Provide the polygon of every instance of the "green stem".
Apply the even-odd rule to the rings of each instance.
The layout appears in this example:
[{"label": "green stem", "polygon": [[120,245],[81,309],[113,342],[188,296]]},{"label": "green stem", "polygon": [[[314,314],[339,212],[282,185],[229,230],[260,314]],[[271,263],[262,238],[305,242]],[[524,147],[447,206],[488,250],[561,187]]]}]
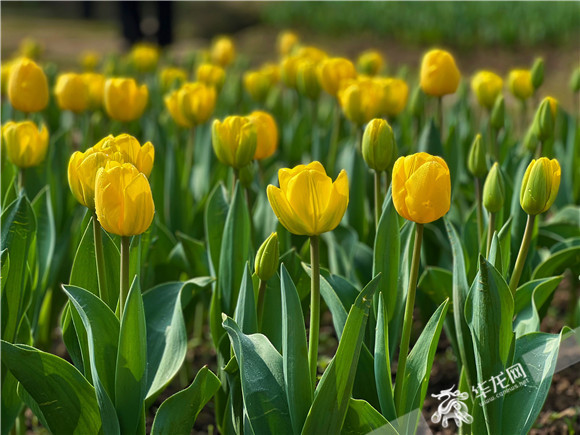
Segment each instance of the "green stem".
[{"label": "green stem", "polygon": [[189,132],[189,139],[187,145],[183,170],[182,177],[182,188],[187,190],[189,178],[193,168],[194,155],[195,135],[195,127],[192,127]]},{"label": "green stem", "polygon": [[395,386],[395,402],[398,413],[402,413],[402,402],[403,386],[406,370],[406,364],[410,341],[411,329],[412,329],[414,305],[420,262],[421,247],[423,232],[423,224],[416,223],[416,230],[409,282],[403,324],[403,329],[399,354]]},{"label": "green stem", "polygon": [[318,236],[310,236],[311,263],[311,303],[310,316],[309,345],[308,358],[311,375],[312,387],[315,389],[317,372],[318,350],[318,344],[320,321],[320,279],[319,256],[319,240]]},{"label": "green stem", "polygon": [[119,319],[122,319],[125,304],[129,290],[129,266],[130,236],[121,236],[121,259],[120,282],[120,288],[119,311]]},{"label": "green stem", "polygon": [[539,139],[537,147],[536,152],[535,158],[538,159],[542,156],[543,145],[543,141]]},{"label": "green stem", "polygon": [[493,235],[493,234],[495,230],[495,223],[496,213],[490,212],[489,215],[488,229],[487,240],[487,245],[486,250],[487,256],[489,256]]},{"label": "green stem", "polygon": [[527,120],[527,105],[525,100],[521,100],[520,117],[520,127],[521,129],[520,134],[523,136],[525,133],[526,126]]},{"label": "green stem", "polygon": [[515,294],[516,290],[523,271],[530,245],[532,236],[535,219],[536,215],[528,215],[528,217],[521,245],[518,254],[512,275],[510,281],[509,286],[513,296]]},{"label": "green stem", "polygon": [[377,229],[381,214],[382,205],[380,187],[381,189],[380,177],[381,179],[381,171],[374,171],[374,196],[375,218],[375,226]]},{"label": "green stem", "polygon": [[340,106],[336,100],[334,108],[333,121],[328,157],[327,158],[327,169],[330,173],[332,177],[334,177],[335,165],[338,152],[338,145],[340,130],[341,114],[341,110]]},{"label": "green stem", "polygon": [[20,191],[24,190],[25,184],[25,168],[19,168],[18,173],[18,185],[19,191]]},{"label": "green stem", "polygon": [[483,221],[482,198],[482,191],[481,180],[479,177],[475,177],[475,182],[476,204],[477,223],[478,233],[478,246],[481,246],[481,240],[483,232]]},{"label": "green stem", "polygon": [[262,330],[262,326],[264,307],[265,295],[266,291],[267,281],[261,280],[261,278],[259,283],[258,302],[258,327],[260,332]]},{"label": "green stem", "polygon": [[95,254],[97,273],[99,292],[100,299],[109,306],[111,306],[108,290],[107,279],[103,246],[101,226],[99,221],[95,212],[93,212],[93,232],[95,248]]},{"label": "green stem", "polygon": [[444,140],[444,135],[443,124],[444,120],[443,119],[443,111],[442,96],[441,96],[437,98],[438,105],[437,103],[438,109],[438,122],[440,130],[440,134],[441,142],[442,144]]},{"label": "green stem", "polygon": [[494,129],[491,124],[491,112],[489,118],[488,116],[489,123],[488,125],[489,129],[490,151],[490,153],[494,156],[494,160],[498,162],[500,161],[499,150],[499,146],[498,148],[495,134]]},{"label": "green stem", "polygon": [[320,160],[320,145],[318,127],[318,100],[311,100],[312,121],[311,154],[312,160]]}]

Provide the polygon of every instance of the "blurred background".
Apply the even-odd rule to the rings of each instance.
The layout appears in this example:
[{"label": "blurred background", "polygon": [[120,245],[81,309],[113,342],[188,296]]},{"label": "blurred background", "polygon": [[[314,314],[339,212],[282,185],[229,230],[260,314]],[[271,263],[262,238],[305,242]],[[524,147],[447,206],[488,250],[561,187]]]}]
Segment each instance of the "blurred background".
[{"label": "blurred background", "polygon": [[109,2],[105,1],[49,2],[32,1],[28,2],[1,2],[1,52],[2,60],[6,61],[16,54],[24,38],[32,38],[40,43],[42,50],[41,60],[54,61],[62,68],[78,69],[78,54],[85,50],[93,50],[103,54],[114,52],[122,53],[136,40],[146,40],[167,46],[170,53],[178,59],[189,51],[207,47],[212,38],[220,34],[229,34],[235,39],[239,52],[246,55],[251,66],[276,58],[276,37],[280,30],[292,29],[299,33],[303,43],[317,45],[332,54],[355,58],[363,49],[376,48],[386,56],[390,73],[396,74],[403,65],[414,71],[418,68],[422,53],[430,47],[439,46],[449,49],[455,54],[460,70],[465,77],[482,68],[493,70],[504,77],[514,67],[530,68],[536,56],[543,56],[546,62],[546,78],[542,91],[559,99],[565,107],[572,108],[572,98],[567,86],[571,70],[580,63],[580,2],[281,2]]}]

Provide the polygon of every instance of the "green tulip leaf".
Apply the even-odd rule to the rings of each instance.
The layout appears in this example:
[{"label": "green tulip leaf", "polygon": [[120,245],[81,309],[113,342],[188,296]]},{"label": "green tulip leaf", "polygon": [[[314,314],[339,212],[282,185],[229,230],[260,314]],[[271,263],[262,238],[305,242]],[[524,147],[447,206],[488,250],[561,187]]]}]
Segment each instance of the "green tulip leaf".
[{"label": "green tulip leaf", "polygon": [[382,434],[387,435],[398,435],[398,433],[392,425],[375,409],[367,401],[350,398],[346,417],[341,431],[341,435],[350,435],[367,434],[374,431],[378,431]]},{"label": "green tulip leaf", "polygon": [[514,331],[517,338],[530,332],[535,332],[539,331],[541,318],[538,312],[550,297],[564,277],[562,276],[546,278],[530,281],[519,287],[515,293],[514,310],[516,317],[514,324]]}]

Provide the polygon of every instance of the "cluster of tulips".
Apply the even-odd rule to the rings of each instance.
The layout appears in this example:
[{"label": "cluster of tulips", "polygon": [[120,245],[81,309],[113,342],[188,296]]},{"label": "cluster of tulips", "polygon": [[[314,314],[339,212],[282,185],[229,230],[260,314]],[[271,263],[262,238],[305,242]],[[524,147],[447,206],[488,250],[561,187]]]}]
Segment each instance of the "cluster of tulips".
[{"label": "cluster of tulips", "polygon": [[[469,94],[452,54],[437,48],[423,55],[417,86],[410,93],[408,73],[388,77],[385,58],[376,49],[363,52],[355,62],[303,44],[294,32],[283,32],[278,39],[279,61],[251,69],[228,36],[215,39],[208,51],[196,51],[177,66],[155,46],[139,43],[124,59],[85,53],[80,60],[84,73],[62,73],[34,62],[38,47],[27,40],[27,56],[2,64],[2,434],[25,424],[23,408],[31,408],[37,423],[56,433],[146,433],[147,416],[154,415],[151,433],[190,433],[200,410],[214,397],[215,427],[222,433],[366,433],[379,428],[387,433],[416,432],[440,335],[444,329],[458,363],[458,388],[468,393],[473,433],[527,433],[545,402],[563,334],[539,333],[540,321],[567,268],[578,276],[580,246],[580,184],[579,122],[550,96],[539,101],[545,63],[539,58],[530,70],[512,70],[508,77],[509,90],[520,104],[514,116],[505,103],[502,77],[488,70],[475,73]],[[497,400],[484,402],[479,386],[518,362],[525,365],[533,381]],[[215,351],[217,376],[204,366],[193,379],[186,351],[205,337],[207,323]],[[321,312],[329,309],[339,348],[328,364],[319,356]],[[50,353],[50,333],[58,325],[71,362]],[[157,398],[178,374],[183,388],[158,405]],[[576,99],[580,90],[580,69],[575,70],[570,84]],[[569,326],[580,321],[580,305],[573,299]],[[422,333],[413,330],[417,307],[421,313]],[[528,119],[529,105],[539,103],[532,120]]]}]

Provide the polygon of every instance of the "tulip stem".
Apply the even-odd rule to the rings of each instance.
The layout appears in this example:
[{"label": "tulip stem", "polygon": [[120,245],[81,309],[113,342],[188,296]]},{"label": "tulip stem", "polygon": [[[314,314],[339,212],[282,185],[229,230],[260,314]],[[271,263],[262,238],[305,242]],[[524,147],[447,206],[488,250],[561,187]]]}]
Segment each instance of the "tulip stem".
[{"label": "tulip stem", "polygon": [[312,134],[311,141],[312,139],[311,148],[311,152],[312,160],[320,160],[320,145],[318,125],[318,100],[311,100],[312,122]]},{"label": "tulip stem", "polygon": [[493,234],[495,230],[495,223],[496,213],[490,211],[489,216],[488,224],[487,245],[486,250],[487,256],[489,256],[493,235]]},{"label": "tulip stem", "polygon": [[121,236],[121,259],[120,282],[120,288],[119,311],[119,319],[122,319],[125,304],[126,300],[129,290],[129,266],[130,260],[129,256],[130,248],[130,236]]},{"label": "tulip stem", "polygon": [[95,250],[95,254],[97,273],[99,293],[100,298],[106,305],[110,306],[107,279],[103,246],[101,226],[99,221],[95,212],[93,212],[93,231]]},{"label": "tulip stem", "polygon": [[476,204],[477,223],[478,235],[478,245],[481,246],[481,240],[483,232],[483,221],[482,198],[482,191],[481,180],[479,177],[475,177],[475,182]]},{"label": "tulip stem", "polygon": [[423,224],[416,223],[416,229],[413,253],[408,288],[403,324],[403,329],[400,346],[395,385],[395,401],[398,413],[402,411],[403,402],[402,404],[403,385],[405,378],[407,357],[409,348],[411,331],[413,320],[413,314],[417,282],[420,263],[421,246],[423,234]]},{"label": "tulip stem", "polygon": [[192,171],[194,158],[195,134],[195,127],[192,127],[189,131],[189,139],[187,145],[183,170],[182,179],[182,188],[187,189],[189,180],[190,180],[190,175]]},{"label": "tulip stem", "polygon": [[514,296],[520,279],[523,271],[530,245],[532,236],[535,219],[536,215],[528,215],[526,226],[519,252],[516,261],[509,285],[511,291]]},{"label": "tulip stem", "polygon": [[438,114],[438,122],[440,130],[440,134],[441,142],[443,143],[444,138],[443,123],[443,109],[442,96],[441,96],[437,98]]},{"label": "tulip stem", "polygon": [[19,168],[18,173],[18,185],[19,191],[20,191],[24,190],[25,182],[25,168]]},{"label": "tulip stem", "polygon": [[374,195],[375,217],[375,227],[378,228],[379,221],[380,219],[382,206],[381,193],[380,191],[381,187],[381,171],[374,171]]},{"label": "tulip stem", "polygon": [[258,327],[260,332],[262,329],[262,324],[264,308],[265,295],[266,291],[267,281],[261,280],[261,278],[259,283],[258,300]]},{"label": "tulip stem", "polygon": [[319,240],[318,236],[310,236],[311,265],[311,301],[310,318],[309,341],[309,347],[308,356],[311,375],[312,387],[314,388],[316,384],[318,355],[318,344],[320,320],[320,278],[319,255]]},{"label": "tulip stem", "polygon": [[341,115],[341,111],[340,106],[336,100],[334,109],[332,130],[329,148],[329,153],[327,159],[327,168],[333,178],[335,174],[335,167],[338,150],[338,143],[340,131]]},{"label": "tulip stem", "polygon": [[543,145],[543,141],[539,139],[537,147],[536,152],[535,158],[538,159],[542,156]]}]

